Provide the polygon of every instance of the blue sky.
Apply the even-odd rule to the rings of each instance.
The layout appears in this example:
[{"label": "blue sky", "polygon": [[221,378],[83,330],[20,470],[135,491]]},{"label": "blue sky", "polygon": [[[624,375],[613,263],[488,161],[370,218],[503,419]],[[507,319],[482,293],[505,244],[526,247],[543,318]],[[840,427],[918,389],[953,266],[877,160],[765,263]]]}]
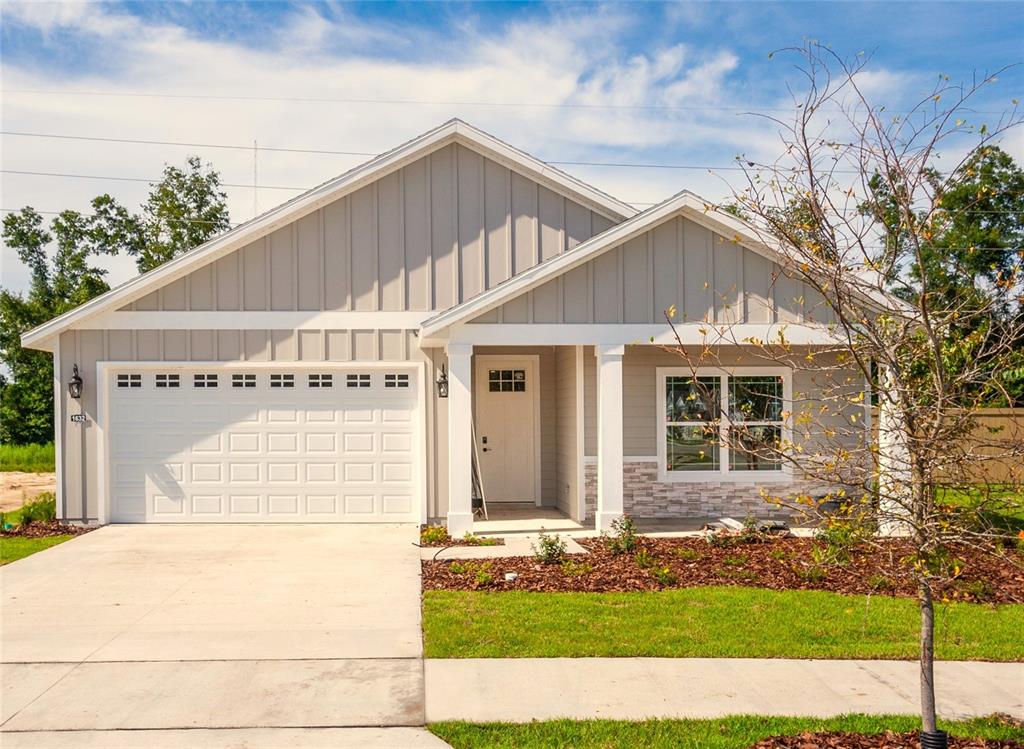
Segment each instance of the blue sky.
[{"label": "blue sky", "polygon": [[[894,111],[926,95],[940,73],[958,81],[1024,60],[1024,3],[631,3],[627,4],[461,3],[138,3],[87,4],[4,3],[0,30],[3,130],[214,144],[241,144],[380,152],[457,115],[544,159],[727,166],[739,152],[766,158],[779,150],[775,126],[748,111],[782,114],[789,105],[786,87],[801,85],[792,60],[769,52],[814,38],[849,56],[863,50],[873,55],[863,83],[873,99]],[[148,178],[194,151],[213,164],[230,184],[247,185],[253,181],[253,154],[227,149],[119,144],[1,135],[3,169]],[[573,166],[566,169],[629,202],[652,203],[686,187],[718,200],[728,193],[731,172]],[[2,174],[2,207],[83,208],[91,197],[105,191],[133,206],[145,195],[146,183]],[[260,185],[310,187],[360,162],[361,157],[260,153],[257,165]],[[228,188],[232,218],[242,220],[295,194],[291,190]],[[1002,111],[1024,93],[1024,68],[1010,69],[977,105],[982,111]],[[2,269],[4,286],[21,287],[27,277],[5,248]],[[425,102],[400,104],[286,101],[288,97]],[[178,98],[72,95],[76,92],[179,94]],[[130,263],[113,261],[110,281],[121,281],[131,273]],[[1019,132],[1004,145],[1020,159],[1024,152]],[[269,97],[264,101],[224,99],[224,95]]]}]

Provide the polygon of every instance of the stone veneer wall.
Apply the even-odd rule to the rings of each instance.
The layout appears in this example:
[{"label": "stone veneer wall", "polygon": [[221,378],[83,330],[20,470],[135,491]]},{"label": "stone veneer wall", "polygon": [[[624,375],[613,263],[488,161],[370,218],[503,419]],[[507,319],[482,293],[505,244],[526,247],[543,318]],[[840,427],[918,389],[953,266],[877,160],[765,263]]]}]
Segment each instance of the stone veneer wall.
[{"label": "stone veneer wall", "polygon": [[[774,505],[761,497],[758,483],[716,482],[687,483],[683,482],[659,482],[657,462],[637,462],[626,460],[623,465],[623,500],[625,513],[637,518],[714,518],[726,516],[741,519],[749,515],[764,519],[788,519],[794,514],[792,510]],[[596,461],[588,458],[584,468],[586,516],[588,520],[595,516],[597,501],[597,482]],[[790,483],[771,483],[768,489],[777,496],[784,496],[795,491],[813,493],[818,487],[811,481],[795,479]]]}]

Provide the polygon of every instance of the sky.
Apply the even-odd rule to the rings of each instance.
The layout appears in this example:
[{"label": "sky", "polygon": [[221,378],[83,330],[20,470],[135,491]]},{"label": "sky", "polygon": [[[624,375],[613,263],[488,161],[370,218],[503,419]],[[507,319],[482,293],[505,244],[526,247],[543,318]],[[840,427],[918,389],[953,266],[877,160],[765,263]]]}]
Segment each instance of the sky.
[{"label": "sky", "polygon": [[[0,205],[5,211],[30,205],[42,212],[87,208],[90,198],[105,192],[134,209],[167,163],[180,165],[194,153],[222,173],[233,222],[241,222],[301,192],[314,186],[453,117],[459,117],[546,161],[591,163],[559,167],[627,202],[644,208],[685,188],[719,201],[736,185],[735,157],[769,159],[781,149],[775,117],[787,117],[801,81],[793,56],[778,51],[816,39],[844,56],[869,55],[861,83],[873,100],[894,112],[927,95],[942,74],[961,82],[1024,61],[1024,3],[809,3],[341,3],[211,2],[0,3]],[[1024,99],[1024,66],[1009,69],[976,103],[979,121],[1010,108],[1012,99]],[[2,247],[0,281],[5,288],[25,289],[29,276],[10,248]],[[131,258],[106,261],[112,286],[135,275]],[[260,147],[345,151],[350,154],[253,152],[253,143]],[[1018,130],[1002,146],[1024,162],[1024,139]],[[106,142],[79,138],[161,141],[188,145]],[[657,169],[592,164],[660,164]],[[25,175],[11,172],[36,172],[87,177]]]}]

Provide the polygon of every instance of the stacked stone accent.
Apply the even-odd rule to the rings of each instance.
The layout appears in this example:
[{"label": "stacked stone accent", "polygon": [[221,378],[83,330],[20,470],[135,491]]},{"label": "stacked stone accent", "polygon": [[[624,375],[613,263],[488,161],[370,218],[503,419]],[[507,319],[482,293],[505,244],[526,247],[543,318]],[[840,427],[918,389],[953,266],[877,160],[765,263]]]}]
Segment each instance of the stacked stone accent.
[{"label": "stacked stone accent", "polygon": [[[714,518],[726,516],[740,519],[749,516],[765,519],[787,520],[793,516],[793,510],[766,501],[761,495],[761,485],[756,482],[658,482],[658,463],[625,461],[623,467],[623,497],[624,511],[633,517],[659,519],[682,518]],[[798,493],[814,494],[822,489],[812,482],[795,478],[790,482],[775,482],[765,485],[772,495],[788,498]],[[595,462],[589,460],[584,467],[586,513],[588,519],[595,517],[597,503],[597,471]]]}]

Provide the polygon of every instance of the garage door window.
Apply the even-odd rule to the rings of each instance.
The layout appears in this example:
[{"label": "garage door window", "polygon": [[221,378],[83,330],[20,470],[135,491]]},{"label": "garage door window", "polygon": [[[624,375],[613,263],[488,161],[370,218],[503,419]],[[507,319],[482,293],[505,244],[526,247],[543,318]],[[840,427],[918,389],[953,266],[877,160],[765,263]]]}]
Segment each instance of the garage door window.
[{"label": "garage door window", "polygon": [[236,373],[232,375],[232,388],[256,388],[256,374],[251,374]]},{"label": "garage door window", "polygon": [[194,375],[193,384],[194,388],[214,388],[218,387],[218,374],[208,374],[198,373]]},{"label": "garage door window", "polygon": [[294,388],[294,374],[270,374],[270,388]]},{"label": "garage door window", "polygon": [[356,374],[346,374],[346,386],[349,388],[367,388],[371,387],[371,375],[368,373],[360,373]]},{"label": "garage door window", "polygon": [[387,373],[385,376],[385,388],[409,388],[409,374]]},{"label": "garage door window", "polygon": [[141,388],[141,374],[133,374],[123,373],[117,375],[117,388]]},{"label": "garage door window", "polygon": [[171,373],[172,374],[158,373],[155,376],[155,386],[158,388],[178,388],[180,385],[180,375]]}]

